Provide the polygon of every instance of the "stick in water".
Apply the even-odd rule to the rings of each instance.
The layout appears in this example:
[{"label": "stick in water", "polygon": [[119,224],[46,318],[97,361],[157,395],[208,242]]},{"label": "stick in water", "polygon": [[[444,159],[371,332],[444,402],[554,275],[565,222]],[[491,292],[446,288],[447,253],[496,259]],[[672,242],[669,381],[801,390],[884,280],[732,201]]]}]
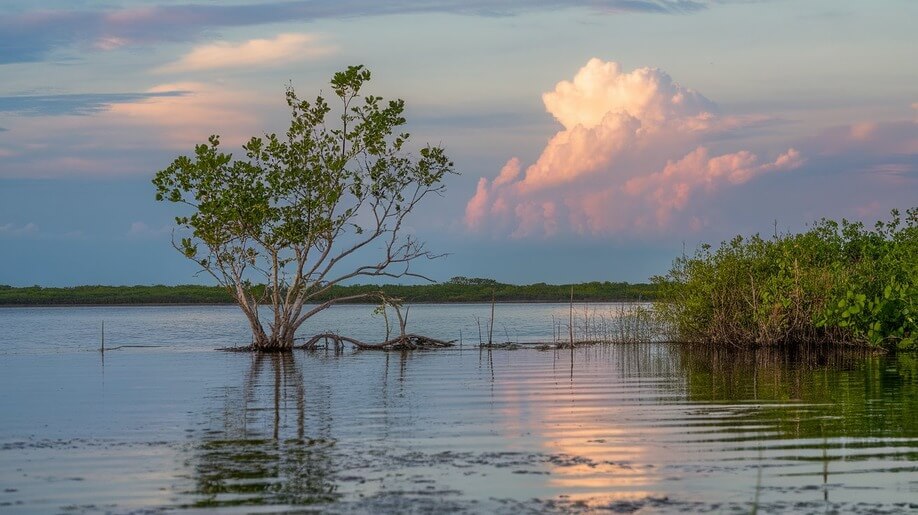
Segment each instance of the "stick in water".
[{"label": "stick in water", "polygon": [[573,286],[571,286],[570,293],[570,304],[569,321],[570,343],[573,355],[574,338],[573,333]]},{"label": "stick in water", "polygon": [[494,322],[495,300],[495,296],[493,288],[492,291],[491,314],[489,329],[489,336],[488,345],[492,345],[493,330]]}]

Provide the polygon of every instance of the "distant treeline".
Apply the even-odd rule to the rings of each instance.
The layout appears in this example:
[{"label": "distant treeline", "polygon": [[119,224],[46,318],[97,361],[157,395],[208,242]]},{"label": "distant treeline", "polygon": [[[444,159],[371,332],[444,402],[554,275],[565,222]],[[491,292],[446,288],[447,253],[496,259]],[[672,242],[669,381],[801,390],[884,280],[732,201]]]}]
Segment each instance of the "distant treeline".
[{"label": "distant treeline", "polygon": [[[403,299],[407,303],[429,302],[433,303],[488,302],[493,298],[497,301],[545,302],[568,301],[572,285],[576,302],[586,301],[651,300],[655,299],[655,287],[649,284],[618,282],[592,282],[576,284],[554,285],[539,283],[528,285],[514,285],[501,283],[491,279],[455,277],[447,282],[423,285],[355,285],[334,287],[327,294],[314,300],[319,302],[335,297],[374,292],[382,290],[389,296]],[[154,304],[231,304],[235,301],[224,288],[213,286],[191,285],[167,286],[82,286],[62,288],[30,287],[15,287],[0,285],[0,305],[131,305]]]}]

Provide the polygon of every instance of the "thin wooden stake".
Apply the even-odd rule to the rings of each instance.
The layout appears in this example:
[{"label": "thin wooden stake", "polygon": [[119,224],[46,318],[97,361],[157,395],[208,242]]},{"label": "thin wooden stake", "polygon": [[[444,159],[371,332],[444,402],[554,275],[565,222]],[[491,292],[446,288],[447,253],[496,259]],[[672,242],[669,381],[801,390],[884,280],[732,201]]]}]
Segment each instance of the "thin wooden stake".
[{"label": "thin wooden stake", "polygon": [[493,328],[494,324],[495,302],[495,298],[494,291],[492,288],[491,318],[490,321],[489,333],[489,337],[488,344],[492,346]]},{"label": "thin wooden stake", "polygon": [[105,349],[105,342],[104,323],[104,319],[101,323],[101,352],[104,353]]},{"label": "thin wooden stake", "polygon": [[569,321],[570,343],[573,355],[574,338],[573,333],[573,286],[571,286],[570,291],[570,302]]},{"label": "thin wooden stake", "polygon": [[571,362],[570,367],[571,381],[573,381],[574,361],[574,348],[573,325],[573,286],[571,286],[570,295],[569,327],[570,335],[570,347],[571,351],[570,358]]}]

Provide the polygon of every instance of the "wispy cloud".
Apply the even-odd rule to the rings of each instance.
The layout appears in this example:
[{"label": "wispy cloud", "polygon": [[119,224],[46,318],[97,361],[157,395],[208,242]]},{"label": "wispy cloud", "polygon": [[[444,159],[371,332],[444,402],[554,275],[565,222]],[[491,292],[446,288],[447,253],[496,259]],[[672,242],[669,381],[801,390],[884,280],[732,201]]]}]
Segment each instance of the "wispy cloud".
[{"label": "wispy cloud", "polygon": [[111,10],[40,10],[4,15],[0,20],[0,64],[44,60],[56,49],[76,46],[85,49],[110,50],[127,46],[167,41],[184,41],[195,40],[208,30],[270,23],[382,15],[421,13],[447,13],[483,16],[508,16],[530,11],[569,8],[589,8],[601,13],[643,12],[648,13],[688,13],[704,9],[714,2],[706,0],[539,0],[534,2],[519,0],[431,0],[424,2],[401,0],[382,2],[375,0],[343,0],[332,2],[319,2],[308,0],[290,0],[227,5],[213,4],[158,5]]},{"label": "wispy cloud", "polygon": [[12,237],[33,235],[39,232],[39,226],[31,221],[23,225],[19,225],[12,223],[7,223],[0,226],[0,236],[14,236]]},{"label": "wispy cloud", "polygon": [[[155,129],[159,140],[168,147],[183,148],[192,143],[201,142],[216,131],[222,135],[224,143],[232,145],[239,144],[260,131],[260,112],[266,101],[254,93],[226,88],[215,84],[196,82],[183,82],[156,86],[150,90],[150,95],[135,102],[112,104],[99,123],[122,127],[127,126],[137,129]],[[156,92],[185,91],[183,96],[155,96]],[[271,97],[269,105],[274,105],[277,101]]]},{"label": "wispy cloud", "polygon": [[901,120],[897,121],[869,121],[827,128],[810,143],[819,153],[829,155],[843,154],[866,155],[910,155],[918,154],[918,120]]},{"label": "wispy cloud", "polygon": [[559,82],[553,91],[543,94],[544,107],[564,126],[549,141],[536,161],[523,170],[519,158],[511,158],[493,181],[481,177],[474,195],[467,203],[465,221],[469,229],[508,232],[513,236],[552,235],[564,227],[579,233],[602,234],[700,228],[705,222],[690,209],[698,199],[749,181],[762,174],[799,168],[804,158],[792,147],[770,159],[763,159],[747,149],[714,154],[705,144],[706,139],[728,131],[759,123],[758,117],[722,117],[714,103],[699,93],[675,83],[665,72],[650,67],[624,72],[617,63],[591,59],[572,80]]},{"label": "wispy cloud", "polygon": [[160,97],[180,97],[188,92],[178,90],[167,90],[144,93],[102,93],[80,94],[34,95],[0,96],[0,113],[9,113],[24,116],[90,115],[106,110],[115,104],[137,102]]},{"label": "wispy cloud", "polygon": [[140,221],[136,221],[131,224],[127,234],[128,238],[141,239],[150,239],[159,237],[171,233],[171,226],[166,226],[155,228],[150,226],[144,222]]},{"label": "wispy cloud", "polygon": [[334,52],[334,47],[323,43],[320,38],[313,34],[280,34],[270,39],[253,39],[239,43],[219,42],[199,46],[176,61],[159,68],[157,72],[181,72],[229,68],[260,68],[322,57]]},{"label": "wispy cloud", "polygon": [[[176,150],[187,151],[193,144],[205,142],[210,134],[220,134],[225,145],[234,147],[265,130],[266,121],[274,114],[282,113],[282,104],[274,95],[266,96],[250,90],[229,88],[222,84],[194,82],[162,84],[135,96],[133,100],[100,105],[90,116],[78,116],[84,109],[45,109],[40,113],[14,118],[11,132],[3,134],[0,149],[11,149],[0,153],[0,177],[32,177],[119,176],[150,172],[162,163],[167,163]],[[177,91],[183,94],[161,94]]]}]

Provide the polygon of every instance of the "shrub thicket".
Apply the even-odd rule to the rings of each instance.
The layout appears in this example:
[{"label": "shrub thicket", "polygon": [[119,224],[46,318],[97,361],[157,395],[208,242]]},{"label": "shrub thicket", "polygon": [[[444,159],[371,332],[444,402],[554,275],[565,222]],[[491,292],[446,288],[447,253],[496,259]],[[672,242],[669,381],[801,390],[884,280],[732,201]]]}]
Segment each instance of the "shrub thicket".
[{"label": "shrub thicket", "polygon": [[903,217],[895,210],[888,222],[877,222],[872,229],[859,222],[821,220],[806,232],[765,238],[756,235],[748,239],[739,236],[715,249],[705,244],[693,256],[678,257],[667,275],[654,278],[658,296],[657,312],[674,331],[676,339],[692,342],[705,342],[720,346],[830,344],[840,343],[907,348],[918,345],[918,208],[912,208]]}]

